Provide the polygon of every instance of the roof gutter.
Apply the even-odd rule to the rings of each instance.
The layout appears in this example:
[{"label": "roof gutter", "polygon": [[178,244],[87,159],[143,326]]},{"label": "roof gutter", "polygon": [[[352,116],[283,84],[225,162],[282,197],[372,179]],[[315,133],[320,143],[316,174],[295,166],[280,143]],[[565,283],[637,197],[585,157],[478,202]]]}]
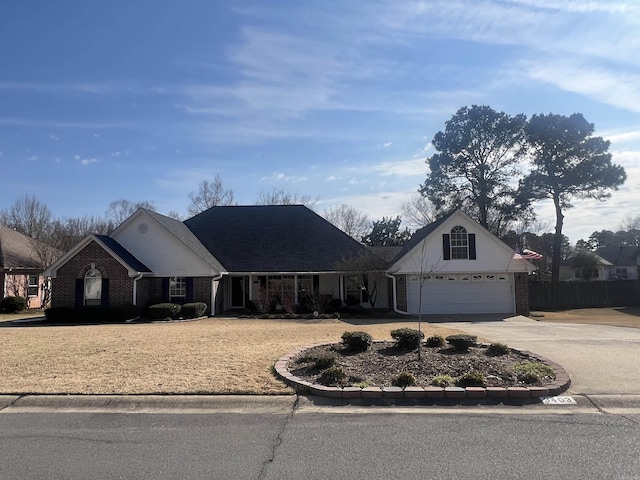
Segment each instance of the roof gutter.
[{"label": "roof gutter", "polygon": [[385,276],[391,279],[392,281],[392,289],[393,305],[393,309],[396,313],[404,315],[410,315],[410,313],[408,312],[399,310],[397,306],[397,302],[396,277],[392,274],[385,272]]},{"label": "roof gutter", "polygon": [[212,278],[211,291],[211,316],[215,316],[216,312],[216,307],[215,303],[217,291],[215,284],[217,281],[221,280],[224,274],[223,273],[219,273],[219,274],[215,276]]}]

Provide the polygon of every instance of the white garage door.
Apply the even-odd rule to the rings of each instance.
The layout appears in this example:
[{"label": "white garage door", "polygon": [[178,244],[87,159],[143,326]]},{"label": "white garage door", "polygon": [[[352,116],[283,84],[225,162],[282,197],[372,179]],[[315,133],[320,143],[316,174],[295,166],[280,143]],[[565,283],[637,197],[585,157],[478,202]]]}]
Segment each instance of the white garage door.
[{"label": "white garage door", "polygon": [[[426,275],[422,291],[422,314],[500,313],[511,313],[515,312],[512,274],[438,274],[436,275]],[[409,275],[408,280],[408,298],[407,311],[412,314],[418,314],[419,304],[419,277]]]}]

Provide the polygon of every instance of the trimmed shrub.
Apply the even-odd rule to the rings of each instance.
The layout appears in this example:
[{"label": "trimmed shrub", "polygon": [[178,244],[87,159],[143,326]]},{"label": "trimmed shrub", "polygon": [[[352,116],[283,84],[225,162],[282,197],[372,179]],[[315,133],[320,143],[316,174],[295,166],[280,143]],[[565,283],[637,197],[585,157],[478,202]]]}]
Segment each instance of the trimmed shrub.
[{"label": "trimmed shrub", "polygon": [[181,311],[181,307],[179,304],[167,303],[161,303],[159,304],[151,305],[149,308],[149,314],[151,318],[155,319],[159,319],[174,318],[178,316]]},{"label": "trimmed shrub", "polygon": [[203,302],[196,302],[192,303],[187,303],[181,306],[181,315],[185,318],[198,318],[203,316],[207,309],[207,304]]},{"label": "trimmed shrub", "polygon": [[445,341],[443,337],[439,335],[435,335],[431,336],[426,339],[426,343],[427,347],[441,347],[444,345]]},{"label": "trimmed shrub", "polygon": [[412,373],[407,371],[403,371],[394,379],[393,384],[398,387],[405,388],[409,386],[412,386],[416,384],[416,378]]},{"label": "trimmed shrub", "polygon": [[456,381],[456,385],[460,387],[482,387],[486,386],[486,380],[485,376],[480,372],[476,371],[472,371],[466,373],[460,377]]},{"label": "trimmed shrub", "polygon": [[15,313],[23,311],[27,308],[27,303],[25,298],[17,296],[8,296],[3,298],[0,302],[0,311],[6,313]]},{"label": "trimmed shrub", "polygon": [[334,356],[327,354],[323,354],[325,355],[320,355],[316,356],[313,360],[313,367],[319,370],[324,370],[334,366],[336,362],[336,358]]},{"label": "trimmed shrub", "polygon": [[489,356],[502,356],[508,354],[510,350],[508,346],[504,344],[500,343],[491,343],[487,349],[486,354]]},{"label": "trimmed shrub", "polygon": [[442,388],[450,386],[453,384],[454,380],[450,375],[439,375],[435,377],[434,377],[431,383],[434,386],[440,387]]},{"label": "trimmed shrub", "polygon": [[391,337],[396,340],[396,347],[405,350],[414,350],[419,348],[422,338],[424,338],[424,333],[420,331],[414,329],[408,328],[399,328],[391,331]]},{"label": "trimmed shrub", "polygon": [[470,347],[475,345],[477,341],[477,337],[472,335],[459,334],[457,335],[451,335],[446,337],[446,341],[451,344],[455,351],[462,352],[467,351]]},{"label": "trimmed shrub", "polygon": [[346,375],[342,368],[334,366],[325,370],[319,375],[318,380],[321,384],[326,385],[336,385],[340,383],[346,379]]},{"label": "trimmed shrub", "polygon": [[373,340],[372,336],[366,332],[358,331],[354,331],[352,332],[344,332],[342,336],[342,342],[349,351],[354,352],[363,352],[367,350],[371,347]]}]

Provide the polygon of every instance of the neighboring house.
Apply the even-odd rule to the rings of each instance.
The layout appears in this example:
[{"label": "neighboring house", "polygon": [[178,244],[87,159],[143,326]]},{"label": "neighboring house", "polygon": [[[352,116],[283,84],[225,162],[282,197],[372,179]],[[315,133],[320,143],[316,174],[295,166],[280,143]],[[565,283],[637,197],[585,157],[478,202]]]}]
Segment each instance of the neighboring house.
[{"label": "neighboring house", "polygon": [[44,268],[42,259],[42,254],[48,247],[26,235],[4,226],[0,225],[0,289],[0,299],[9,296],[19,296],[26,299],[28,308],[41,308],[48,298],[47,285],[42,273]]},{"label": "neighboring house", "polygon": [[391,262],[388,272],[394,286],[392,290],[394,308],[398,311],[413,314],[448,314],[485,313],[528,314],[528,273],[534,268],[529,262],[520,258],[511,248],[463,212],[456,211],[415,232],[411,239]]},{"label": "neighboring house", "polygon": [[[250,303],[267,304],[269,296],[297,303],[306,295],[318,296],[369,305],[366,293],[353,279],[352,273],[336,270],[344,260],[362,254],[365,247],[309,209],[300,205],[282,206],[223,206],[211,208],[183,222],[143,209],[137,211],[108,236],[89,235],[47,269],[46,274],[52,277],[53,306],[113,305],[145,305],[162,302],[206,302],[211,314],[250,307]],[[426,245],[423,275],[429,282],[423,293],[424,313],[528,313],[527,274],[530,263],[514,259],[512,250],[462,212],[458,211],[417,232],[406,247],[386,251],[384,258],[390,259],[388,271],[372,273],[367,280],[381,282],[375,308],[395,308],[399,311],[417,313],[416,277],[420,272],[414,261]]]},{"label": "neighboring house", "polygon": [[[592,281],[613,280],[635,280],[639,278],[640,264],[640,246],[612,246],[597,249],[594,254],[597,263],[596,267],[588,280]],[[570,258],[561,262],[559,279],[562,281],[585,281],[581,268],[572,266],[572,259]]]}]

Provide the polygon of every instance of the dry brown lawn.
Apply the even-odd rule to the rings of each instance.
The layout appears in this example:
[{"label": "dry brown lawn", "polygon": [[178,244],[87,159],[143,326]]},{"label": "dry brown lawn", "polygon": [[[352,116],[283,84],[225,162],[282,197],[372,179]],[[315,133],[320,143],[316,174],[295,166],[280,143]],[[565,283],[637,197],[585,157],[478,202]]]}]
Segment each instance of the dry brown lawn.
[{"label": "dry brown lawn", "polygon": [[[288,394],[293,392],[273,376],[270,369],[278,358],[297,347],[324,342],[339,342],[343,331],[364,330],[377,339],[390,339],[390,331],[395,328],[417,327],[417,322],[374,321],[358,325],[339,320],[267,320],[224,318],[211,318],[189,322],[72,326],[10,326],[0,324],[0,394],[46,393],[101,394],[196,394]],[[447,335],[461,332],[423,323],[423,331],[427,337],[434,334]]]},{"label": "dry brown lawn", "polygon": [[576,309],[552,312],[531,312],[531,317],[539,321],[548,322],[605,325],[621,327],[640,328],[640,307],[636,306],[632,307],[596,308]]}]

